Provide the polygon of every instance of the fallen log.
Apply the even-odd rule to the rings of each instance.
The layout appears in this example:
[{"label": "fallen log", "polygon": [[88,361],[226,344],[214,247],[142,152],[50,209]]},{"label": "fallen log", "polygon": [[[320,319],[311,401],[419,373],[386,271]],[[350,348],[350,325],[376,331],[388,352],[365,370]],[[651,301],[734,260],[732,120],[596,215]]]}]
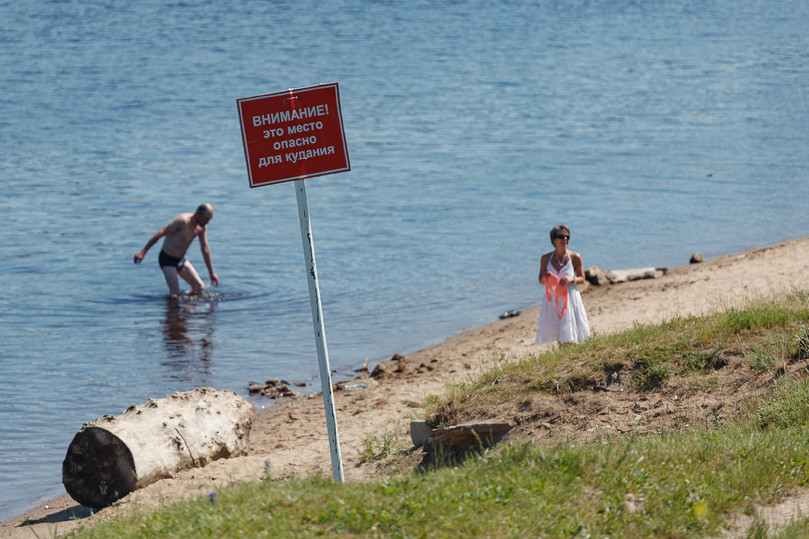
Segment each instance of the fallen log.
[{"label": "fallen log", "polygon": [[93,508],[105,507],[135,490],[163,478],[170,477],[180,470],[203,466],[214,460],[244,454],[254,413],[255,406],[232,391],[217,391],[211,388],[198,388],[191,391],[176,393],[161,399],[151,399],[142,405],[129,407],[119,418],[107,415],[84,425],[71,442],[62,466],[63,484],[68,494],[78,503]]},{"label": "fallen log", "polygon": [[616,284],[643,279],[649,279],[658,278],[664,275],[668,272],[667,268],[646,267],[620,270],[601,269],[597,266],[591,266],[585,270],[585,278],[588,283],[598,286],[608,284]]},{"label": "fallen log", "polygon": [[451,447],[461,450],[467,450],[474,447],[489,447],[493,445],[497,439],[509,431],[512,427],[507,423],[481,423],[477,424],[461,425],[443,428],[432,429],[429,437],[425,442],[436,446]]}]

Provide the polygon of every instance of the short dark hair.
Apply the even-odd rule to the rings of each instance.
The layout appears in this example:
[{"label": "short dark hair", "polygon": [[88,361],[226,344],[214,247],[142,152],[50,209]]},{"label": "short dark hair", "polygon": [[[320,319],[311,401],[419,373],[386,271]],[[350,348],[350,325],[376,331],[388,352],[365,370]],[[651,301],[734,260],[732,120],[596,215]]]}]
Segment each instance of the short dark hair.
[{"label": "short dark hair", "polygon": [[570,230],[567,226],[563,225],[560,224],[553,227],[550,232],[550,240],[553,245],[553,241],[558,233],[559,233],[563,230],[570,234]]}]

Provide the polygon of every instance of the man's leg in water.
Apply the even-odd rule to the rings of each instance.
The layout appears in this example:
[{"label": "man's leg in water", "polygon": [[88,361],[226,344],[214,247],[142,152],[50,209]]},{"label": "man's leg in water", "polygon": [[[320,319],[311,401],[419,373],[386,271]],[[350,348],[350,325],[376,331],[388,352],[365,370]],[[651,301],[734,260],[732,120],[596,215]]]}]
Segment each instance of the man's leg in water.
[{"label": "man's leg in water", "polygon": [[192,291],[195,295],[201,293],[205,287],[204,283],[193,266],[189,261],[186,261],[179,273],[179,275],[192,287]]},{"label": "man's leg in water", "polygon": [[162,270],[171,295],[172,296],[179,296],[181,293],[179,286],[178,279],[178,272],[176,268],[172,266],[162,266],[161,269]]}]

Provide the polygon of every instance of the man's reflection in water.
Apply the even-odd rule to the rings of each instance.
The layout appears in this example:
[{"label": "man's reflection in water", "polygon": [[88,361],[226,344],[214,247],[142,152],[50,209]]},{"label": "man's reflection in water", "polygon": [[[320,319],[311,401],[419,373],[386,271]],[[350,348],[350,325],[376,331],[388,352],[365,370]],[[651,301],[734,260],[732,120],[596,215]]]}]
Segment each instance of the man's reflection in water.
[{"label": "man's reflection in water", "polygon": [[163,364],[173,369],[175,378],[180,381],[204,384],[209,377],[214,346],[213,340],[215,311],[218,301],[208,300],[203,296],[192,297],[166,298],[166,314],[163,329],[163,339],[168,358]]}]

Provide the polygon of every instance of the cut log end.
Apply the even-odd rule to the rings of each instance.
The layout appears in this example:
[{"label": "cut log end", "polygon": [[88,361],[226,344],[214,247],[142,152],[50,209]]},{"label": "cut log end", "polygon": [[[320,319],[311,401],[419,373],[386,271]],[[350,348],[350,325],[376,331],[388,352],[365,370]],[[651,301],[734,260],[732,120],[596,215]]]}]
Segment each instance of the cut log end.
[{"label": "cut log end", "polygon": [[103,508],[132,492],[136,488],[137,478],[133,456],[127,446],[115,435],[101,428],[88,427],[76,434],[70,445],[62,467],[63,483],[69,495],[80,504],[94,508]]},{"label": "cut log end", "polygon": [[132,407],[119,417],[105,416],[91,423],[86,423],[71,443],[63,463],[63,485],[72,498],[83,505],[95,508],[106,507],[137,489],[164,478],[170,477],[182,470],[205,465],[213,460],[244,454],[254,412],[254,406],[232,391],[216,391],[210,388],[199,388],[190,391],[171,395],[161,399],[151,399],[142,405]]}]

